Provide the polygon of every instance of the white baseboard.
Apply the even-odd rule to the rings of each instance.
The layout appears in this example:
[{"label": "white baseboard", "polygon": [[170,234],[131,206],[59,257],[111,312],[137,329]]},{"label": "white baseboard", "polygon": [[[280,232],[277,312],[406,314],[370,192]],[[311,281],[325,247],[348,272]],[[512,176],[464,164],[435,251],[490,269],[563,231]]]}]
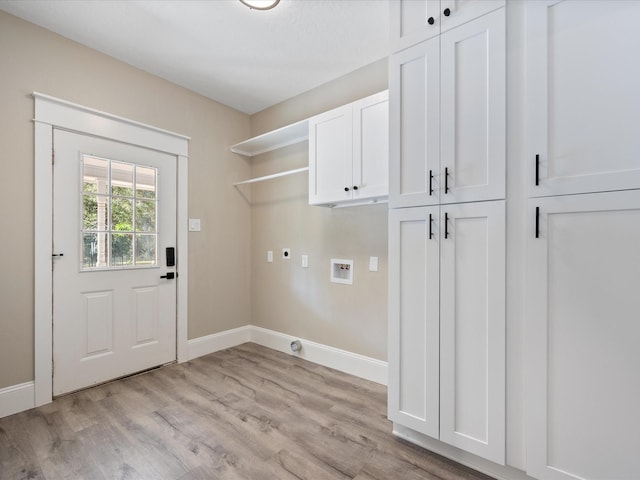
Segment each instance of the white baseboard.
[{"label": "white baseboard", "polygon": [[[386,362],[311,341],[256,326],[246,326],[194,339],[188,341],[188,360],[229,348],[248,342],[252,342],[285,353],[298,356],[312,362],[387,386],[387,375],[388,367]],[[303,346],[298,354],[291,351],[290,345],[293,340],[299,340]]]},{"label": "white baseboard", "polygon": [[[285,353],[298,356],[312,362],[387,386],[387,362],[379,360],[296,337],[252,325],[250,341]],[[291,351],[290,345],[293,340],[299,340],[303,346],[298,354]]]},{"label": "white baseboard", "polygon": [[35,407],[34,388],[34,381],[24,383],[0,389],[0,418],[24,411]]},{"label": "white baseboard", "polygon": [[239,345],[250,341],[250,326],[245,326],[194,339],[188,340],[187,353],[187,360],[191,360],[195,358]]}]

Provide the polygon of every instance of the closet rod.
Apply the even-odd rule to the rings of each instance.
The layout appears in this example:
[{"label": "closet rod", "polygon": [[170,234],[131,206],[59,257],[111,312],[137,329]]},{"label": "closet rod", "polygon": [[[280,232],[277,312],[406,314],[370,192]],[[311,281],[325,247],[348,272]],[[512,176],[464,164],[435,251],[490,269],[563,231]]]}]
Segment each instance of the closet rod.
[{"label": "closet rod", "polygon": [[280,177],[303,172],[309,170],[309,167],[302,167],[302,168],[286,171],[281,172],[270,175],[255,178],[239,182],[232,184],[235,186],[254,183],[272,179]]}]

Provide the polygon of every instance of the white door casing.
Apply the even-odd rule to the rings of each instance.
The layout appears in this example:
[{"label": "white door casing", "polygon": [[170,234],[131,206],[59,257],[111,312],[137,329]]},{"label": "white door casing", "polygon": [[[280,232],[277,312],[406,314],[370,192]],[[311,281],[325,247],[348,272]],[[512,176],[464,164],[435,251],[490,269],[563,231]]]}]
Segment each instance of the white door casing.
[{"label": "white door casing", "polygon": [[35,163],[34,167],[35,187],[35,239],[34,260],[35,294],[34,303],[35,405],[38,406],[52,401],[52,342],[53,338],[52,323],[52,244],[53,240],[52,227],[52,181],[53,135],[54,127],[75,132],[102,137],[171,154],[177,157],[178,170],[177,191],[177,230],[176,263],[181,275],[176,281],[177,289],[177,357],[179,362],[187,360],[187,302],[188,280],[187,243],[188,207],[188,137],[163,130],[120,117],[38,93],[34,93],[35,105],[34,133],[35,137]]},{"label": "white door casing", "polygon": [[[66,393],[176,360],[176,279],[161,279],[169,272],[175,273],[175,266],[167,266],[166,249],[176,245],[176,156],[99,138],[54,129],[53,249],[55,253],[53,272],[53,316],[54,396]],[[125,227],[133,233],[122,233]]]}]

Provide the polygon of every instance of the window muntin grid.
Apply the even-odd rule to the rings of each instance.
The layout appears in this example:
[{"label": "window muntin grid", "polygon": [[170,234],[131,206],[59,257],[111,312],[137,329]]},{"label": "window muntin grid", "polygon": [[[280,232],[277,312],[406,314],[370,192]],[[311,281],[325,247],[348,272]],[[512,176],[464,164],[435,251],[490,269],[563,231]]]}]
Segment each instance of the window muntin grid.
[{"label": "window muntin grid", "polygon": [[81,271],[112,269],[158,267],[157,231],[157,168],[113,160],[90,155],[83,155],[81,161],[82,177],[81,194]]}]

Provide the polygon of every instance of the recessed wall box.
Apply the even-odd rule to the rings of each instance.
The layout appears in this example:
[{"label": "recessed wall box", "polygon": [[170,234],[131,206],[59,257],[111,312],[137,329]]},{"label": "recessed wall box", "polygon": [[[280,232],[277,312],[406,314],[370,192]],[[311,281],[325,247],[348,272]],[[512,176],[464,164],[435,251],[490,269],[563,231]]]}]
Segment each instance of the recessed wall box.
[{"label": "recessed wall box", "polygon": [[352,285],[353,283],[353,260],[341,259],[331,259],[331,274],[330,278],[331,282]]}]

